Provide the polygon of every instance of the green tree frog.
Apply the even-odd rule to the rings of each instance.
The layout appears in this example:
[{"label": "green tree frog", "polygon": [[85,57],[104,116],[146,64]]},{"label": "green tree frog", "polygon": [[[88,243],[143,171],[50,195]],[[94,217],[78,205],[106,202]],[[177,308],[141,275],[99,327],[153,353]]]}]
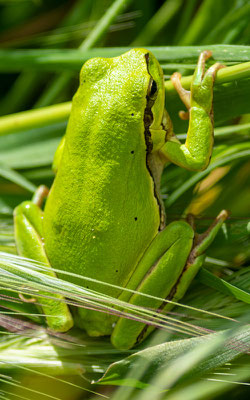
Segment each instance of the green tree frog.
[{"label": "green tree frog", "polygon": [[[189,125],[185,144],[181,144],[173,133],[171,121],[165,108],[165,94],[163,72],[157,60],[149,50],[140,48],[133,49],[118,57],[108,59],[94,58],[85,63],[80,74],[80,86],[75,95],[66,133],[56,153],[54,164],[56,175],[43,211],[40,206],[42,196],[36,194],[32,201],[27,201],[16,207],[14,214],[16,243],[19,254],[45,263],[48,267],[48,274],[53,274],[52,268],[70,272],[109,283],[115,286],[106,286],[69,276],[63,278],[72,282],[138,306],[168,310],[173,306],[169,304],[163,307],[159,298],[176,301],[182,297],[204,260],[204,252],[228,215],[223,210],[205,234],[196,236],[191,225],[184,221],[177,221],[165,226],[165,215],[160,193],[160,180],[165,163],[170,161],[189,170],[200,170],[206,168],[210,160],[213,143],[213,128],[212,109],[213,85],[216,74],[221,65],[216,63],[205,72],[205,61],[212,54],[207,51],[201,53],[193,78],[190,92],[183,89],[180,82],[180,74],[176,73],[172,76],[173,83],[181,98],[188,109]],[[142,341],[152,329],[140,322],[80,307],[75,313],[74,320],[92,336],[109,335],[114,346],[120,349],[129,349]],[[57,331],[66,331],[72,327],[73,321],[70,310],[59,295],[49,299],[40,299],[49,327]],[[118,286],[137,291],[133,293],[115,287]],[[154,297],[140,296],[141,292]]]}]

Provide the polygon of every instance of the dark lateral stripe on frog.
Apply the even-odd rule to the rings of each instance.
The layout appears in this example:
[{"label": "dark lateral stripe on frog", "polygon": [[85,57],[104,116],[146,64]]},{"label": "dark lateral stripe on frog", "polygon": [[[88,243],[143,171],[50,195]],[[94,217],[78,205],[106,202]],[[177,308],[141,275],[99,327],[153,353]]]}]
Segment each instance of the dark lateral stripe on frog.
[{"label": "dark lateral stripe on frog", "polygon": [[[179,278],[165,299],[165,303],[164,301],[159,308],[155,310],[155,312],[156,314],[161,312],[164,308],[166,306],[166,302],[171,301],[174,297],[176,293],[179,283],[183,274],[189,267],[189,266],[193,264],[188,263],[188,260],[187,260],[185,265]],[[142,342],[145,335],[150,326],[150,324],[147,324],[143,329],[138,336],[136,340],[136,345]],[[155,266],[159,260],[154,264]]]},{"label": "dark lateral stripe on frog", "polygon": [[[158,230],[159,232],[161,229],[161,225],[162,207],[161,202],[159,198],[157,193],[155,181],[151,170],[149,165],[148,158],[153,148],[153,145],[149,128],[151,125],[153,121],[153,114],[151,110],[152,107],[154,103],[154,100],[150,99],[147,94],[146,98],[147,102],[146,107],[144,113],[144,124],[145,128],[144,132],[146,148],[146,165],[153,182],[154,192],[154,196],[157,202],[159,211],[159,221],[160,219]],[[152,77],[149,71],[148,66],[149,53],[148,52],[145,56],[146,63],[148,74]]]}]

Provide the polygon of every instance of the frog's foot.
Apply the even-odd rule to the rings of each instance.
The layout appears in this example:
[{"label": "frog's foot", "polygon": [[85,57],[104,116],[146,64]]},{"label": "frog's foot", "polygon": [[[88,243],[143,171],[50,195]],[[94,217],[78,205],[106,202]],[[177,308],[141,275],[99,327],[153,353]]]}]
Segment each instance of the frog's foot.
[{"label": "frog's foot", "polygon": [[187,223],[191,226],[194,231],[195,229],[195,218],[194,214],[190,213],[188,213],[186,217],[186,219]]},{"label": "frog's foot", "polygon": [[[222,225],[228,217],[229,213],[225,210],[222,210],[211,225],[204,233],[195,235],[194,243],[188,259],[187,264],[193,264],[196,259],[200,257],[204,258],[203,257],[204,253],[213,241],[218,232]],[[190,224],[190,220],[190,216],[189,216],[188,222],[193,228],[193,218]]]},{"label": "frog's foot", "polygon": [[49,194],[49,190],[47,186],[43,185],[40,185],[37,189],[35,193],[32,198],[32,202],[36,204],[38,207],[42,207],[43,201],[48,195]]},{"label": "frog's foot", "polygon": [[30,298],[25,297],[22,293],[19,293],[18,295],[21,300],[26,303],[36,303],[37,300],[33,297],[28,297]]},{"label": "frog's foot", "polygon": [[[205,51],[200,54],[198,64],[198,68],[197,72],[195,76],[194,83],[197,84],[205,83],[206,79],[212,76],[212,80],[214,81],[218,70],[225,67],[225,65],[218,63],[216,63],[209,68],[205,74],[205,66],[206,60],[212,56],[212,51]],[[191,91],[187,90],[182,87],[181,80],[181,73],[176,72],[171,76],[171,80],[180,98],[188,110],[189,111],[179,111],[179,115],[181,119],[185,120],[189,119],[190,110],[191,106]]]}]

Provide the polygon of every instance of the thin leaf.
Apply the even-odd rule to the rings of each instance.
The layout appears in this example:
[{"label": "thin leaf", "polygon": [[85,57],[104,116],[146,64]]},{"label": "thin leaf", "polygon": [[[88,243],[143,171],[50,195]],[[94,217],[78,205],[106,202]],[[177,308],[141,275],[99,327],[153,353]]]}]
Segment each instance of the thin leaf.
[{"label": "thin leaf", "polygon": [[[150,380],[152,384],[150,390],[143,394],[143,399],[152,399],[163,390],[171,387],[180,381],[182,382],[187,379],[189,374],[196,375],[200,375],[208,372],[232,360],[250,350],[250,326],[246,325],[237,329],[222,332],[201,337],[165,343],[140,351],[118,362],[111,365],[98,383],[108,385],[126,385],[141,388],[143,383],[147,384]],[[138,366],[142,366],[148,363],[148,367],[144,376],[137,377]],[[155,381],[151,377],[157,373]],[[138,400],[142,398],[142,396],[138,396]]]},{"label": "thin leaf", "polygon": [[35,192],[36,188],[37,187],[20,174],[13,170],[9,167],[3,164],[0,164],[0,176],[4,177],[6,179],[10,180],[10,181],[15,183],[20,186],[32,193]]},{"label": "thin leaf", "polygon": [[[126,47],[94,48],[89,50],[73,49],[32,49],[14,50],[0,49],[0,71],[8,73],[11,71],[16,72],[27,69],[54,71],[72,71],[79,72],[84,62],[95,57],[113,57],[118,56],[132,48],[130,46]],[[250,46],[220,45],[205,45],[200,46],[187,46],[183,47],[177,46],[166,46],[162,47],[156,46],[146,46],[154,54],[161,64],[176,63],[186,63],[195,64],[201,51],[210,49],[213,54],[213,58],[222,62],[231,62],[235,63],[246,62],[250,60]]]},{"label": "thin leaf", "polygon": [[223,279],[219,278],[205,269],[203,267],[199,272],[197,276],[197,277],[200,281],[202,283],[214,289],[222,292],[223,293],[228,294],[234,297],[239,300],[246,302],[248,304],[250,304],[250,290],[248,291],[242,289],[228,282]]},{"label": "thin leaf", "polygon": [[139,35],[133,40],[132,45],[136,47],[143,45],[144,46],[152,43],[161,30],[166,27],[171,19],[176,15],[180,8],[183,4],[183,0],[165,0],[162,6],[158,10],[152,17],[141,31]]},{"label": "thin leaf", "polygon": [[[79,48],[84,51],[94,46],[98,41],[107,31],[109,27],[119,13],[121,12],[130,4],[131,0],[115,0],[106,11],[92,30],[80,46]],[[42,107],[47,106],[52,103],[57,96],[63,89],[67,84],[72,76],[70,72],[67,71],[54,80],[51,84],[49,88],[40,98],[36,104],[36,107]]]},{"label": "thin leaf", "polygon": [[236,153],[216,159],[212,162],[211,163],[207,169],[201,172],[196,173],[179,188],[172,193],[168,198],[165,203],[166,207],[170,207],[177,199],[189,189],[192,187],[204,177],[210,173],[210,172],[216,168],[229,163],[236,160],[238,161],[242,158],[249,158],[250,154],[250,149],[246,149],[246,150],[236,152]]}]

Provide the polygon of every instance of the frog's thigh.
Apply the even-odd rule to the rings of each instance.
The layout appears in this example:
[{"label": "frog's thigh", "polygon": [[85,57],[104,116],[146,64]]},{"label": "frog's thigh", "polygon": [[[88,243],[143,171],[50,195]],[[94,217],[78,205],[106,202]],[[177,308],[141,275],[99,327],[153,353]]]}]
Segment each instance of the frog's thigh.
[{"label": "frog's thigh", "polygon": [[[192,247],[194,234],[193,229],[185,222],[173,222],[157,235],[143,256],[127,286],[127,288],[158,297],[163,298],[167,297],[178,280],[185,265]],[[117,323],[112,335],[111,340],[115,347],[122,349],[130,348],[135,345],[139,336],[145,325],[141,322],[136,321],[129,319],[120,318]],[[161,300],[154,299],[137,294],[133,294],[130,298],[125,290],[119,299],[129,301],[130,304],[137,305],[143,307],[156,309],[160,307],[162,303]]]},{"label": "frog's thigh", "polygon": [[[14,211],[14,221],[15,237],[17,249],[20,255],[43,263],[43,266],[47,267],[47,269],[43,271],[43,273],[54,277],[55,275],[47,258],[42,241],[43,234],[42,233],[42,222],[43,212],[37,205],[30,201],[26,201],[17,206]],[[61,295],[42,292],[40,293],[43,297],[39,298],[39,302],[41,305],[48,324],[50,328],[56,331],[66,331],[72,327],[73,321],[67,305]]]}]

